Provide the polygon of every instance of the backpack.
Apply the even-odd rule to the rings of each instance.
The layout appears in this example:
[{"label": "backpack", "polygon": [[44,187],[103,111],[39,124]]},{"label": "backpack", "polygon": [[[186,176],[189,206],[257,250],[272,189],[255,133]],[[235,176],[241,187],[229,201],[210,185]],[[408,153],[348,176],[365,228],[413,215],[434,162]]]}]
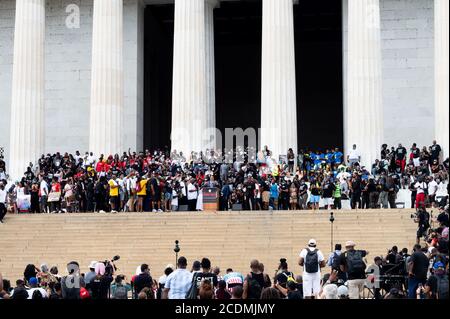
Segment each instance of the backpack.
[{"label": "backpack", "polygon": [[361,252],[357,251],[353,251],[351,252],[346,252],[347,264],[347,273],[351,275],[352,274],[356,274],[356,275],[365,273],[366,266],[362,258]]},{"label": "backpack", "polygon": [[251,273],[247,276],[248,286],[248,292],[247,299],[260,299],[260,296],[263,288],[257,280],[253,278],[252,274]]},{"label": "backpack", "polygon": [[316,249],[315,249],[312,251],[308,249],[307,256],[306,254],[305,261],[305,271],[308,273],[315,273],[319,271],[319,267],[318,254],[317,255],[318,250]]},{"label": "backpack", "polygon": [[445,299],[449,299],[449,283],[448,278],[445,274],[444,276],[436,276],[437,280],[437,291],[438,299],[442,300]]},{"label": "backpack", "polygon": [[186,294],[185,299],[197,299],[198,292],[197,281],[197,274],[196,272],[193,276],[190,289],[188,291]]},{"label": "backpack", "polygon": [[291,282],[296,282],[296,281],[293,276],[293,273],[291,272],[286,272],[282,274],[287,278],[286,283],[280,286],[284,286],[282,287],[286,288],[288,283]]},{"label": "backpack", "polygon": [[340,256],[335,253],[334,253],[332,257],[332,261],[331,266],[332,270],[336,270],[340,271]]},{"label": "backpack", "polygon": [[117,285],[116,288],[114,295],[114,299],[128,299],[128,295],[126,287],[123,285]]}]

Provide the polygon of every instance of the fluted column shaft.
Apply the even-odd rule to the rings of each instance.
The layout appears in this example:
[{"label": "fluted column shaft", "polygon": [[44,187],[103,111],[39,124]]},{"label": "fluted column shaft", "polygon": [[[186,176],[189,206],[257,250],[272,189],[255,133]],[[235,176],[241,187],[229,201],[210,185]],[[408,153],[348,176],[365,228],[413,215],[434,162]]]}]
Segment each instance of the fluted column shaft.
[{"label": "fluted column shaft", "polygon": [[215,128],[214,44],[213,17],[213,10],[217,1],[205,0],[175,0],[175,7],[173,74],[172,115],[171,150],[182,151],[186,155],[192,151],[198,152],[214,146],[215,142],[211,142],[205,135],[208,128]]},{"label": "fluted column shaft", "polygon": [[297,115],[295,63],[295,43],[294,39],[293,0],[263,0],[262,56],[261,126],[261,132],[260,141],[261,147],[268,146],[277,161],[280,154],[287,154],[287,150],[292,147],[295,153],[297,149]]},{"label": "fluted column shaft", "polygon": [[16,15],[15,20],[12,86],[11,121],[10,132],[10,158],[9,173],[12,179],[16,179],[22,176],[30,162],[35,163],[44,151],[45,142],[44,125],[44,92],[45,88],[44,69],[45,43],[45,0],[17,0],[16,5]]},{"label": "fluted column shaft", "polygon": [[362,165],[369,167],[379,155],[380,149],[384,139],[383,134],[382,85],[381,62],[380,23],[380,7],[379,0],[348,0],[348,41],[347,100],[344,121],[344,144],[346,155],[351,149],[353,144],[356,144],[361,156]]},{"label": "fluted column shaft", "polygon": [[207,139],[204,148],[213,146],[216,147],[216,136],[215,132],[216,126],[216,112],[215,89],[215,62],[214,39],[214,9],[218,4],[218,0],[206,0],[205,5],[205,21],[206,43],[206,97],[207,105],[206,109],[207,115],[207,127],[213,129],[209,132],[212,134],[208,143]]},{"label": "fluted column shaft", "polygon": [[92,60],[91,95],[90,118],[90,150],[96,155],[103,154],[108,155],[122,152],[123,124],[123,106],[124,102],[123,91],[123,0],[94,0],[93,23]]},{"label": "fluted column shaft", "polygon": [[449,150],[449,0],[435,0],[435,137],[437,141],[441,146],[443,150],[445,159],[450,153]]}]

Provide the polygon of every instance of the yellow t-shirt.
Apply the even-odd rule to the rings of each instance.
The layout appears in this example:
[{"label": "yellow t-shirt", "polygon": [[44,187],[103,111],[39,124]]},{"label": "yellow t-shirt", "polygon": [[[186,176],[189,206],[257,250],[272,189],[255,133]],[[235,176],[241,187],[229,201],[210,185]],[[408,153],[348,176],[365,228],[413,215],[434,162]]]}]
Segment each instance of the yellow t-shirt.
[{"label": "yellow t-shirt", "polygon": [[137,195],[140,196],[145,196],[146,194],[146,185],[148,181],[147,179],[144,179],[140,181],[140,183],[141,191],[137,192]]},{"label": "yellow t-shirt", "polygon": [[110,186],[110,196],[119,196],[119,187],[112,188],[114,187],[112,186],[118,186],[118,183],[116,182],[112,179],[108,182]]}]

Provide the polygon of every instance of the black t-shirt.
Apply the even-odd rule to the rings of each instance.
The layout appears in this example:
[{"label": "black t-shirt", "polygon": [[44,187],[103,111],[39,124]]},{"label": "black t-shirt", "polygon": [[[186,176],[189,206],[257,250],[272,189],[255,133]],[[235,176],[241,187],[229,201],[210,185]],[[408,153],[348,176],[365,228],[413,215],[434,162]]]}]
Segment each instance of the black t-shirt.
[{"label": "black t-shirt", "polygon": [[287,300],[298,300],[303,299],[303,294],[302,289],[297,289],[299,290],[293,291],[288,292]]},{"label": "black t-shirt", "polygon": [[418,158],[420,157],[420,153],[421,153],[419,148],[416,148],[412,150],[413,158]]},{"label": "black t-shirt", "polygon": [[209,280],[214,287],[217,287],[218,282],[217,275],[216,275],[212,273],[206,273],[200,272],[195,274],[196,278],[197,288],[200,288],[202,281],[207,280]]},{"label": "black t-shirt", "polygon": [[425,280],[427,277],[427,272],[429,264],[429,261],[427,257],[424,253],[419,251],[420,252],[415,252],[411,255],[410,260],[410,262],[414,264],[412,270],[413,275],[414,273],[414,277],[420,280]]},{"label": "black t-shirt", "polygon": [[292,277],[294,276],[292,272],[286,271],[283,272],[277,275],[276,280],[278,284],[284,288],[286,288],[286,285],[288,277]]},{"label": "black t-shirt", "polygon": [[107,299],[110,286],[110,285],[113,280],[112,276],[102,276],[99,278],[95,278],[90,284],[90,288],[92,292],[92,299]]},{"label": "black t-shirt", "polygon": [[440,151],[441,153],[441,148],[437,143],[436,145],[432,145],[431,148],[431,158],[436,159],[440,158],[439,157]]},{"label": "black t-shirt", "polygon": [[321,186],[319,182],[314,182],[312,183],[311,184],[311,189],[310,187],[311,193],[311,195],[318,196],[320,195],[320,190],[321,192],[320,188]]},{"label": "black t-shirt", "polygon": [[[256,274],[252,272],[247,276],[246,280],[247,280],[249,284],[248,299],[258,299],[260,298],[260,294],[263,289],[266,287],[267,287],[265,279],[263,273]],[[252,291],[250,287],[250,281],[253,280],[257,281],[261,289],[261,291],[258,292]]]},{"label": "black t-shirt", "polygon": [[300,184],[299,187],[299,194],[301,195],[307,192],[308,188],[307,184]]},{"label": "black t-shirt", "polygon": [[401,147],[397,148],[395,152],[396,156],[397,161],[398,160],[402,160],[406,158],[405,157],[407,153],[407,151],[405,147],[403,147],[399,148]]},{"label": "black t-shirt", "polygon": [[436,296],[438,288],[438,279],[435,275],[431,275],[428,279],[425,285],[430,287],[430,297],[429,295],[427,299],[436,299],[437,296]]},{"label": "black t-shirt", "polygon": [[323,198],[331,198],[333,193],[335,189],[335,185],[331,183],[326,183],[323,187]]},{"label": "black t-shirt", "polygon": [[439,223],[448,227],[449,225],[449,215],[447,213],[443,212],[438,215],[437,220]]},{"label": "black t-shirt", "polygon": [[142,273],[136,277],[134,281],[135,292],[136,296],[140,293],[143,288],[148,287],[146,288],[151,288],[153,283],[153,279],[152,278],[149,274],[145,273]]}]

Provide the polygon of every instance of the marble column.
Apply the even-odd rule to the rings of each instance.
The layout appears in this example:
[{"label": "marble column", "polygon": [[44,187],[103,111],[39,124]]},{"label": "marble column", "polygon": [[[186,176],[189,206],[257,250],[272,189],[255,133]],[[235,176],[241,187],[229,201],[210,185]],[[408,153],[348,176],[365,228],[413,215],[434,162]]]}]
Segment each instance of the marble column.
[{"label": "marble column", "polygon": [[448,157],[450,153],[449,150],[449,0],[435,0],[435,138],[440,145],[444,153],[444,159]]},{"label": "marble column", "polygon": [[295,63],[295,43],[294,39],[293,0],[263,0],[262,56],[261,116],[260,149],[266,145],[272,150],[274,159],[278,160],[279,155],[285,155],[290,147],[297,152],[297,115]]},{"label": "marble column", "polygon": [[380,7],[379,0],[348,0],[348,31],[347,46],[348,50],[347,65],[347,79],[346,83],[347,95],[344,113],[344,147],[346,156],[355,143],[360,152],[362,165],[369,167],[374,160],[379,157],[381,146],[384,142],[383,131],[382,89],[380,23]]},{"label": "marble column", "polygon": [[205,5],[205,21],[206,43],[206,97],[207,105],[206,109],[207,115],[207,127],[210,128],[210,139],[205,141],[204,148],[215,148],[217,143],[216,139],[217,137],[215,133],[216,125],[216,112],[215,89],[215,62],[214,39],[214,10],[219,4],[218,0],[206,0]]},{"label": "marble column", "polygon": [[90,120],[90,130],[89,149],[97,156],[103,154],[106,156],[124,151],[122,143],[123,133],[123,107],[124,103],[123,78],[123,0],[94,0],[93,21],[92,58],[91,93]]},{"label": "marble column", "polygon": [[21,178],[30,162],[35,163],[44,152],[45,147],[44,98],[45,83],[44,72],[45,40],[45,0],[21,0],[16,2],[16,10],[14,40],[14,49],[12,83],[12,95],[10,137],[9,168],[8,172],[13,180]]},{"label": "marble column", "polygon": [[211,142],[206,133],[208,128],[215,128],[214,44],[213,19],[213,10],[217,1],[205,0],[175,0],[174,44],[173,65],[172,119],[171,150],[182,151],[186,156],[192,151],[199,152],[214,146],[215,142]]}]

